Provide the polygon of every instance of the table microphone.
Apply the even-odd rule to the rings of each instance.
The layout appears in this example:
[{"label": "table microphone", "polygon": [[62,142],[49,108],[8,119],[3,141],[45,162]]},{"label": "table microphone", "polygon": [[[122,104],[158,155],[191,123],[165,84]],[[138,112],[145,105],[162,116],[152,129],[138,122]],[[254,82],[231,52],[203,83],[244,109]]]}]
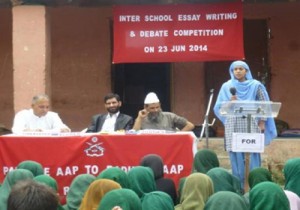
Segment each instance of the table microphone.
[{"label": "table microphone", "polygon": [[235,96],[237,91],[235,87],[231,87],[230,89],[230,93],[234,96]]}]

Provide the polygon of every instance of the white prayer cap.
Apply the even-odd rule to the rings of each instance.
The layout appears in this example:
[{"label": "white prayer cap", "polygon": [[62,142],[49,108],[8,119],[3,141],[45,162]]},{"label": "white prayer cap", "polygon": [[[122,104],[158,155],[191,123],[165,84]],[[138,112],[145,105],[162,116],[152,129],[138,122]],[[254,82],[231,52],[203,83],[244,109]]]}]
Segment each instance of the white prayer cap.
[{"label": "white prayer cap", "polygon": [[154,92],[149,92],[151,93],[148,93],[144,101],[144,104],[146,104],[159,103],[160,102],[157,96]]}]

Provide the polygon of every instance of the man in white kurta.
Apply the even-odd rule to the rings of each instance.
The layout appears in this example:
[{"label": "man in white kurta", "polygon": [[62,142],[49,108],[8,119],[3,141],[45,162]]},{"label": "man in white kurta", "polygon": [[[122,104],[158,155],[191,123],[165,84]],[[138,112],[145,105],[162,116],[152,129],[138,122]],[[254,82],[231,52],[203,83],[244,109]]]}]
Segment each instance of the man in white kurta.
[{"label": "man in white kurta", "polygon": [[13,123],[12,132],[16,134],[20,134],[26,132],[51,132],[49,133],[58,132],[70,132],[70,129],[63,123],[58,114],[49,110],[49,99],[47,95],[41,94],[43,95],[38,95],[33,97],[32,102],[31,109],[26,109],[21,111],[16,114]]}]

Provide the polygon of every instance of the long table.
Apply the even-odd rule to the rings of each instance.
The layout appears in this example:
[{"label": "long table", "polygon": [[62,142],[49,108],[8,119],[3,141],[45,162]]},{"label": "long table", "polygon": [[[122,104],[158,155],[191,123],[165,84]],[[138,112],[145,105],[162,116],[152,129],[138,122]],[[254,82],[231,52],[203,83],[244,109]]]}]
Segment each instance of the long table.
[{"label": "long table", "polygon": [[141,159],[144,155],[151,154],[157,154],[161,156],[164,162],[165,176],[173,179],[178,186],[179,178],[186,176],[191,173],[193,160],[193,156],[195,151],[195,140],[192,134],[188,133],[177,133],[175,134],[137,134],[139,135],[128,134],[98,135],[100,134],[68,136],[57,135],[47,136],[0,136],[0,182],[2,182],[8,171],[14,169],[21,161],[28,160],[33,160],[41,163],[44,167],[44,172],[57,180],[59,187],[59,195],[65,196],[74,177],[83,173],[88,173],[97,176],[100,172],[106,168],[116,166],[121,168],[127,172],[133,167],[139,165]]}]

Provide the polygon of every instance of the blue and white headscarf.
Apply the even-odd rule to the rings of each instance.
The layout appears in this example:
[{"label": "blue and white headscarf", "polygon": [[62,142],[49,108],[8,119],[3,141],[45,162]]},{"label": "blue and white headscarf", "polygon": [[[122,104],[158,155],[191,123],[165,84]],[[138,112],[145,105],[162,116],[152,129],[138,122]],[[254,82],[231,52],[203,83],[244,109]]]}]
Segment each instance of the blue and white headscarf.
[{"label": "blue and white headscarf", "polygon": [[[229,101],[232,95],[229,89],[233,87],[236,89],[236,93],[238,100],[243,100],[252,101],[256,100],[257,92],[259,87],[263,92],[266,100],[270,100],[267,92],[265,87],[262,83],[257,80],[253,79],[249,66],[243,61],[235,61],[229,66],[229,71],[231,79],[224,83],[221,88],[216,102],[214,108],[214,113],[222,122],[224,125],[226,117],[222,116],[219,111],[222,102]],[[265,126],[265,145],[269,144],[271,140],[277,136],[277,132],[274,120],[273,118],[267,118]],[[242,67],[247,70],[246,75],[246,80],[240,83],[235,77],[233,72],[235,67],[238,66]]]}]

